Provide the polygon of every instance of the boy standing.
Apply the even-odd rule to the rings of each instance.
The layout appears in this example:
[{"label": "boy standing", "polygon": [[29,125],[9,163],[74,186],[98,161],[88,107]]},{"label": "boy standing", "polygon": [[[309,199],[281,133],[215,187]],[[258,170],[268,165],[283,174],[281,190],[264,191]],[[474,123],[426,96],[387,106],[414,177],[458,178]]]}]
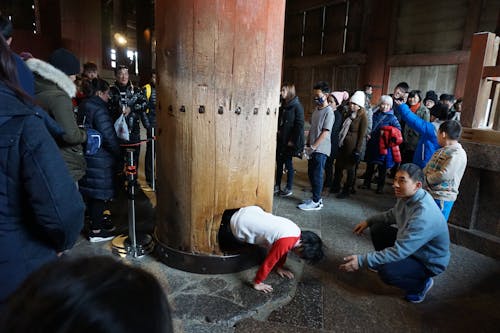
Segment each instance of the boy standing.
[{"label": "boy standing", "polygon": [[455,120],[449,120],[442,123],[439,128],[437,137],[439,145],[443,148],[438,149],[432,156],[430,160],[423,170],[425,177],[425,188],[432,196],[445,217],[447,222],[453,205],[457,197],[459,185],[464,173],[467,162],[467,154],[458,141],[460,137],[462,130],[460,123]]},{"label": "boy standing", "polygon": [[314,210],[320,210],[323,206],[323,202],[321,196],[321,192],[323,184],[323,176],[326,159],[331,153],[331,140],[330,135],[334,121],[334,114],[332,109],[328,102],[328,97],[330,89],[327,83],[322,81],[316,84],[313,88],[313,93],[314,101],[317,106],[311,117],[311,126],[306,144],[306,153],[309,157],[308,164],[308,174],[312,189],[312,199],[307,200],[298,206],[298,208],[305,211]]}]

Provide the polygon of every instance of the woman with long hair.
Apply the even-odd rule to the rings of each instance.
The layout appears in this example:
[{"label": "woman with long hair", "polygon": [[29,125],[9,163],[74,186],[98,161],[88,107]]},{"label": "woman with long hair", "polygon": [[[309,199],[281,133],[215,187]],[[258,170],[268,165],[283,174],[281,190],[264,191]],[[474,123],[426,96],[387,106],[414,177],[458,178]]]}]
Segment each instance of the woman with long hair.
[{"label": "woman with long hair", "polygon": [[29,274],[48,261],[56,259],[58,254],[73,246],[82,227],[84,208],[83,201],[54,140],[49,133],[38,108],[33,105],[30,98],[21,90],[17,77],[15,60],[3,37],[0,36],[0,109],[0,215],[2,219],[0,226],[0,308],[5,300]]}]

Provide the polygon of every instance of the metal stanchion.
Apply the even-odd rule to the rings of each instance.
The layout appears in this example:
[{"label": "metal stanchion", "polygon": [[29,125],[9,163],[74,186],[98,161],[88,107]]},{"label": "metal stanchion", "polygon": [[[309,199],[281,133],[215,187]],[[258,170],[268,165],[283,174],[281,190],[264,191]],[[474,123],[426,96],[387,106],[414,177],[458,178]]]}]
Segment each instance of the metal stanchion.
[{"label": "metal stanchion", "polygon": [[151,178],[151,187],[154,192],[156,189],[156,182],[155,178],[156,178],[155,174],[156,170],[155,165],[156,167],[155,159],[156,161],[155,145],[156,147],[155,140],[155,129],[153,126],[151,129],[151,138],[152,136],[151,145],[151,162],[150,160],[152,173]]},{"label": "metal stanchion", "polygon": [[137,170],[134,159],[134,149],[127,149],[127,161],[126,170],[127,182],[128,204],[128,223],[129,231],[128,235],[119,235],[112,240],[112,249],[113,253],[124,257],[128,255],[132,256],[135,258],[141,257],[153,251],[154,245],[152,237],[148,234],[136,234],[135,203],[135,191],[137,183]]}]

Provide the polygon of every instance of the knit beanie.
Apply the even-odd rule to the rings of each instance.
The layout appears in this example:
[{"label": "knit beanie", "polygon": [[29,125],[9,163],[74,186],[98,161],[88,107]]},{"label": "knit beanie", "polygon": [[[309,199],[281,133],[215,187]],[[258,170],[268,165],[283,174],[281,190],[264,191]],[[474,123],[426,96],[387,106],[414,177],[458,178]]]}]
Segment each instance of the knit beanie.
[{"label": "knit beanie", "polygon": [[343,103],[342,102],[349,99],[349,93],[346,91],[335,91],[330,94],[333,96],[334,96],[339,105]]},{"label": "knit beanie", "polygon": [[80,73],[80,63],[77,57],[72,53],[68,50],[63,48],[59,48],[52,53],[49,58],[49,63],[69,76],[74,75]]},{"label": "knit beanie", "polygon": [[431,90],[426,92],[426,95],[423,101],[424,103],[425,104],[427,100],[432,100],[436,104],[438,100],[438,97],[435,91]]},{"label": "knit beanie", "polygon": [[356,91],[353,95],[350,100],[350,102],[355,104],[361,107],[365,107],[366,96],[364,92],[362,91]]}]

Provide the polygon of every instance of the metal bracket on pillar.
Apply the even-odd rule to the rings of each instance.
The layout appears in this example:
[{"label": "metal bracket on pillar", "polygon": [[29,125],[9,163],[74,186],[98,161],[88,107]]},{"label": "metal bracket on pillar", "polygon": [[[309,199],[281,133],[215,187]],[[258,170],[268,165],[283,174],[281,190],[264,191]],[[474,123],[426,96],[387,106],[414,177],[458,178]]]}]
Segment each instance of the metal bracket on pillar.
[{"label": "metal bracket on pillar", "polygon": [[223,112],[223,106],[219,106],[218,110],[218,114],[223,114],[224,110]]},{"label": "metal bracket on pillar", "polygon": [[182,105],[179,110],[181,112],[186,112],[186,109],[184,105]]},{"label": "metal bracket on pillar", "polygon": [[235,111],[235,112],[237,115],[241,114],[241,107],[238,106]]},{"label": "metal bracket on pillar", "polygon": [[168,110],[170,113],[173,113],[173,106],[171,105],[169,105]]},{"label": "metal bracket on pillar", "polygon": [[269,115],[270,115],[270,111],[271,112],[270,108],[267,108],[266,114]]},{"label": "metal bracket on pillar", "polygon": [[254,108],[253,114],[256,115],[258,114],[258,108]]},{"label": "metal bracket on pillar", "polygon": [[205,106],[204,105],[200,105],[198,111],[200,114],[203,113],[205,113]]}]

